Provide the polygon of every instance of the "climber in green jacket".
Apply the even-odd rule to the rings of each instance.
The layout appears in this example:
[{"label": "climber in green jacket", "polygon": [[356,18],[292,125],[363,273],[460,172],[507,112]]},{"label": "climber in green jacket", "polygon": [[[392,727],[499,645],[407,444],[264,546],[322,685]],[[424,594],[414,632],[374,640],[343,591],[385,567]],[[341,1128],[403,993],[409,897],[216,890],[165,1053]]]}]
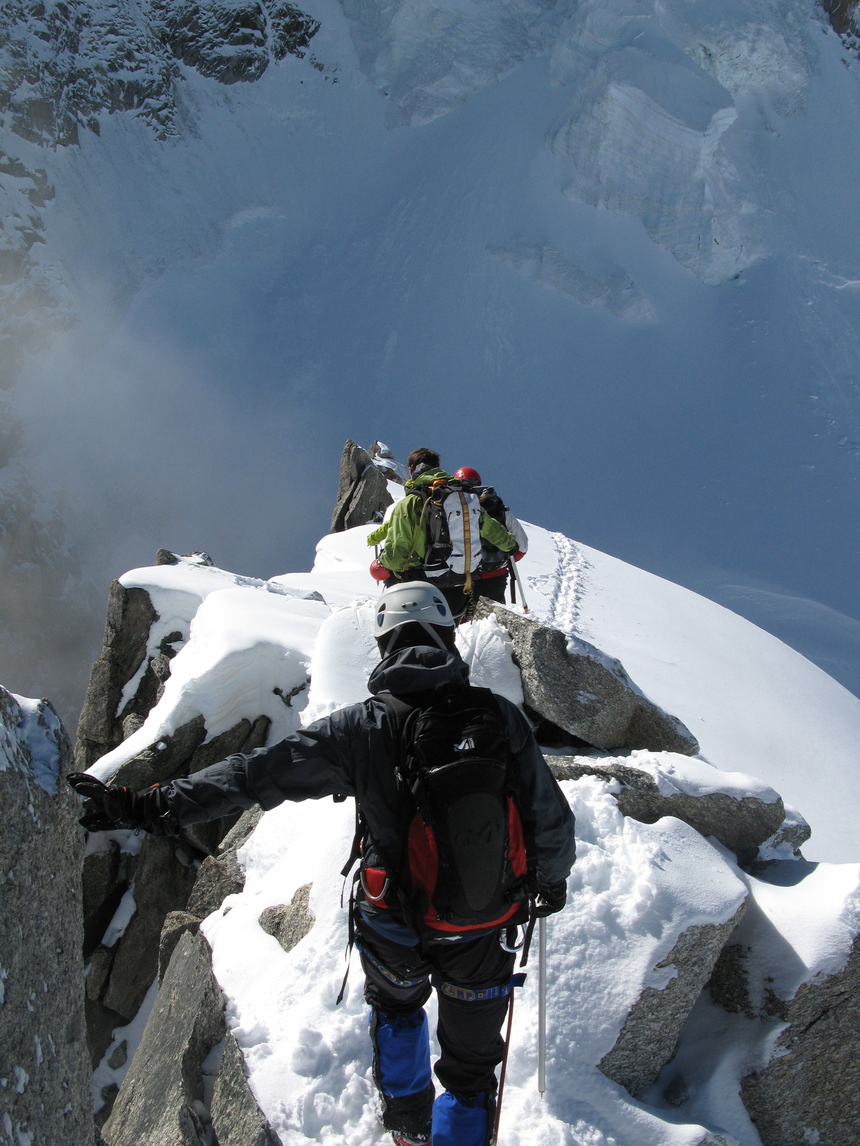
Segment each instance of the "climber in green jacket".
[{"label": "climber in green jacket", "polygon": [[[370,569],[374,578],[383,582],[391,582],[405,578],[411,580],[418,576],[434,582],[462,608],[451,607],[456,617],[463,612],[471,589],[471,575],[477,571],[482,538],[512,556],[518,548],[515,536],[481,508],[475,495],[464,493],[462,501],[464,511],[447,516],[454,552],[444,568],[433,546],[433,516],[428,514],[428,495],[432,488],[447,487],[453,480],[439,465],[439,455],[434,451],[420,447],[406,459],[411,477],[405,484],[406,496],[394,506],[389,519],[368,536],[368,545],[385,544]],[[454,509],[460,508],[455,496]],[[465,529],[465,537],[458,532]]]}]

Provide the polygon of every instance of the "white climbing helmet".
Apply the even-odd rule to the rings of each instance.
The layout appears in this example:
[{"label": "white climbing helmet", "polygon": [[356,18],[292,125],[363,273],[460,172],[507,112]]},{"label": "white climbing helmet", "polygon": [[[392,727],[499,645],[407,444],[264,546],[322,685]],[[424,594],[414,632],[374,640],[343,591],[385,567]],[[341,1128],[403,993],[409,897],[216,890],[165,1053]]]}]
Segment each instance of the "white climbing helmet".
[{"label": "white climbing helmet", "polygon": [[415,581],[398,583],[384,590],[378,603],[375,630],[377,640],[406,624],[414,622],[427,626],[450,628],[454,626],[454,621],[449,605],[440,591],[427,582]]}]

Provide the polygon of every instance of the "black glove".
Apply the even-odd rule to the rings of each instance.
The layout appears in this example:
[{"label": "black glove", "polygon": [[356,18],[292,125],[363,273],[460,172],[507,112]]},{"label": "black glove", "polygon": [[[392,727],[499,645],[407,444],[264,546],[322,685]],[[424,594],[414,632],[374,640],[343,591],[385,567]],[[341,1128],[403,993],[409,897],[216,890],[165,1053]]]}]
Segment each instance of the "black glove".
[{"label": "black glove", "polygon": [[545,917],[562,910],[566,904],[567,894],[567,884],[565,879],[551,884],[538,882],[535,903],[535,915],[539,918]]},{"label": "black glove", "polygon": [[136,793],[125,787],[105,784],[87,773],[72,773],[67,776],[68,781],[78,794],[84,797],[83,814],[79,822],[89,831],[107,831],[121,828],[146,831],[158,835],[175,835],[178,829],[163,789],[158,786]]}]

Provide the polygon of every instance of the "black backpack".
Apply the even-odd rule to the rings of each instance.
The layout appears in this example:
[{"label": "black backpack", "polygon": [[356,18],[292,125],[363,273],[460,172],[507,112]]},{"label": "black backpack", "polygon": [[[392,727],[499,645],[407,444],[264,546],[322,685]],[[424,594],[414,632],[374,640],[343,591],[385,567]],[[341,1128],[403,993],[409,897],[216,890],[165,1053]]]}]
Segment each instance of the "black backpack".
[{"label": "black backpack", "polygon": [[[492,486],[476,488],[481,509],[507,530],[507,507]],[[483,539],[482,548],[481,567],[483,571],[499,569],[508,564],[511,555]]]},{"label": "black backpack", "polygon": [[373,841],[364,836],[360,877],[368,905],[398,909],[421,937],[440,936],[516,925],[528,918],[532,874],[529,859],[534,828],[523,812],[518,773],[501,712],[491,690],[470,687],[441,690],[414,705],[390,694],[377,694],[395,716],[398,739],[396,774],[399,795],[402,848],[399,856],[381,856]]},{"label": "black backpack", "polygon": [[412,490],[422,501],[421,519],[425,534],[426,545],[423,570],[428,579],[441,588],[466,587],[467,591],[471,589],[471,579],[480,566],[482,550],[480,531],[481,507],[478,496],[455,480],[445,481],[440,479],[432,483],[416,485]]}]

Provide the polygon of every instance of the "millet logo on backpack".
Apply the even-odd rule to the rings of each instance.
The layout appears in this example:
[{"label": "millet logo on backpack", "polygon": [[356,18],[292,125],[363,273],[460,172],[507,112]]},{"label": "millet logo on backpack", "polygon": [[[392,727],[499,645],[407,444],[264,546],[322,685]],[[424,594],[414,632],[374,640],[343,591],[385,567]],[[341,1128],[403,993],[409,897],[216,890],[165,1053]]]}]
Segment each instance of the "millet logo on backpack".
[{"label": "millet logo on backpack", "polygon": [[460,752],[473,751],[476,747],[474,739],[471,737],[467,737],[460,743],[454,745],[454,750]]}]

